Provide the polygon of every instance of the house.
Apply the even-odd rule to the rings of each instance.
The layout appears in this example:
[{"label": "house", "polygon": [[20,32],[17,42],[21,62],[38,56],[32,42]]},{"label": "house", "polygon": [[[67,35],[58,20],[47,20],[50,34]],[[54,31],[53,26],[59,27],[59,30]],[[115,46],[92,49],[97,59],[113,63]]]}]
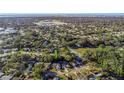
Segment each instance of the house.
[{"label": "house", "polygon": [[4,28],[0,27],[0,32],[6,30]]}]

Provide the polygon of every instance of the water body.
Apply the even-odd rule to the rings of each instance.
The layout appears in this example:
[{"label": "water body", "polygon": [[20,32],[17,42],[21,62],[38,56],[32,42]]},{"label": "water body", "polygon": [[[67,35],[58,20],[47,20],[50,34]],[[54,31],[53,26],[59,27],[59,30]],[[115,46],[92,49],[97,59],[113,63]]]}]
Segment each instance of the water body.
[{"label": "water body", "polygon": [[116,17],[114,16],[119,17],[124,17],[124,13],[33,13],[27,14],[29,13],[26,14],[22,13],[18,14],[14,13],[7,13],[9,14],[6,13],[4,14],[0,14],[0,17],[51,17],[53,16],[56,17],[54,16],[59,17],[108,17],[106,16],[111,17]]},{"label": "water body", "polygon": [[3,34],[5,34],[16,33],[17,29],[16,31],[14,28],[7,28],[5,29],[0,27],[0,35]]}]

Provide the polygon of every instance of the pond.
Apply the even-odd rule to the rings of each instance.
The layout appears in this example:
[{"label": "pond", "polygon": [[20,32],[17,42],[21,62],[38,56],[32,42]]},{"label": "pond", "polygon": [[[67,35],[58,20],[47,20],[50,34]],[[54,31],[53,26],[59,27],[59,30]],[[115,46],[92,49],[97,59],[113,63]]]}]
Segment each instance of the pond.
[{"label": "pond", "polygon": [[56,73],[54,72],[48,71],[46,71],[42,74],[43,80],[59,80],[59,78],[58,78]]}]

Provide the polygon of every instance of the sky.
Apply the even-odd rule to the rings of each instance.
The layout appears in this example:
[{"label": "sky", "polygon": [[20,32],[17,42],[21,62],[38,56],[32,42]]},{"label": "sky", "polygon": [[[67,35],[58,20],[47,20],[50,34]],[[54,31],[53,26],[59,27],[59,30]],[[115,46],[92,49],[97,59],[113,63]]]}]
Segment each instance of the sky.
[{"label": "sky", "polygon": [[124,0],[0,0],[0,13],[124,13]]}]

